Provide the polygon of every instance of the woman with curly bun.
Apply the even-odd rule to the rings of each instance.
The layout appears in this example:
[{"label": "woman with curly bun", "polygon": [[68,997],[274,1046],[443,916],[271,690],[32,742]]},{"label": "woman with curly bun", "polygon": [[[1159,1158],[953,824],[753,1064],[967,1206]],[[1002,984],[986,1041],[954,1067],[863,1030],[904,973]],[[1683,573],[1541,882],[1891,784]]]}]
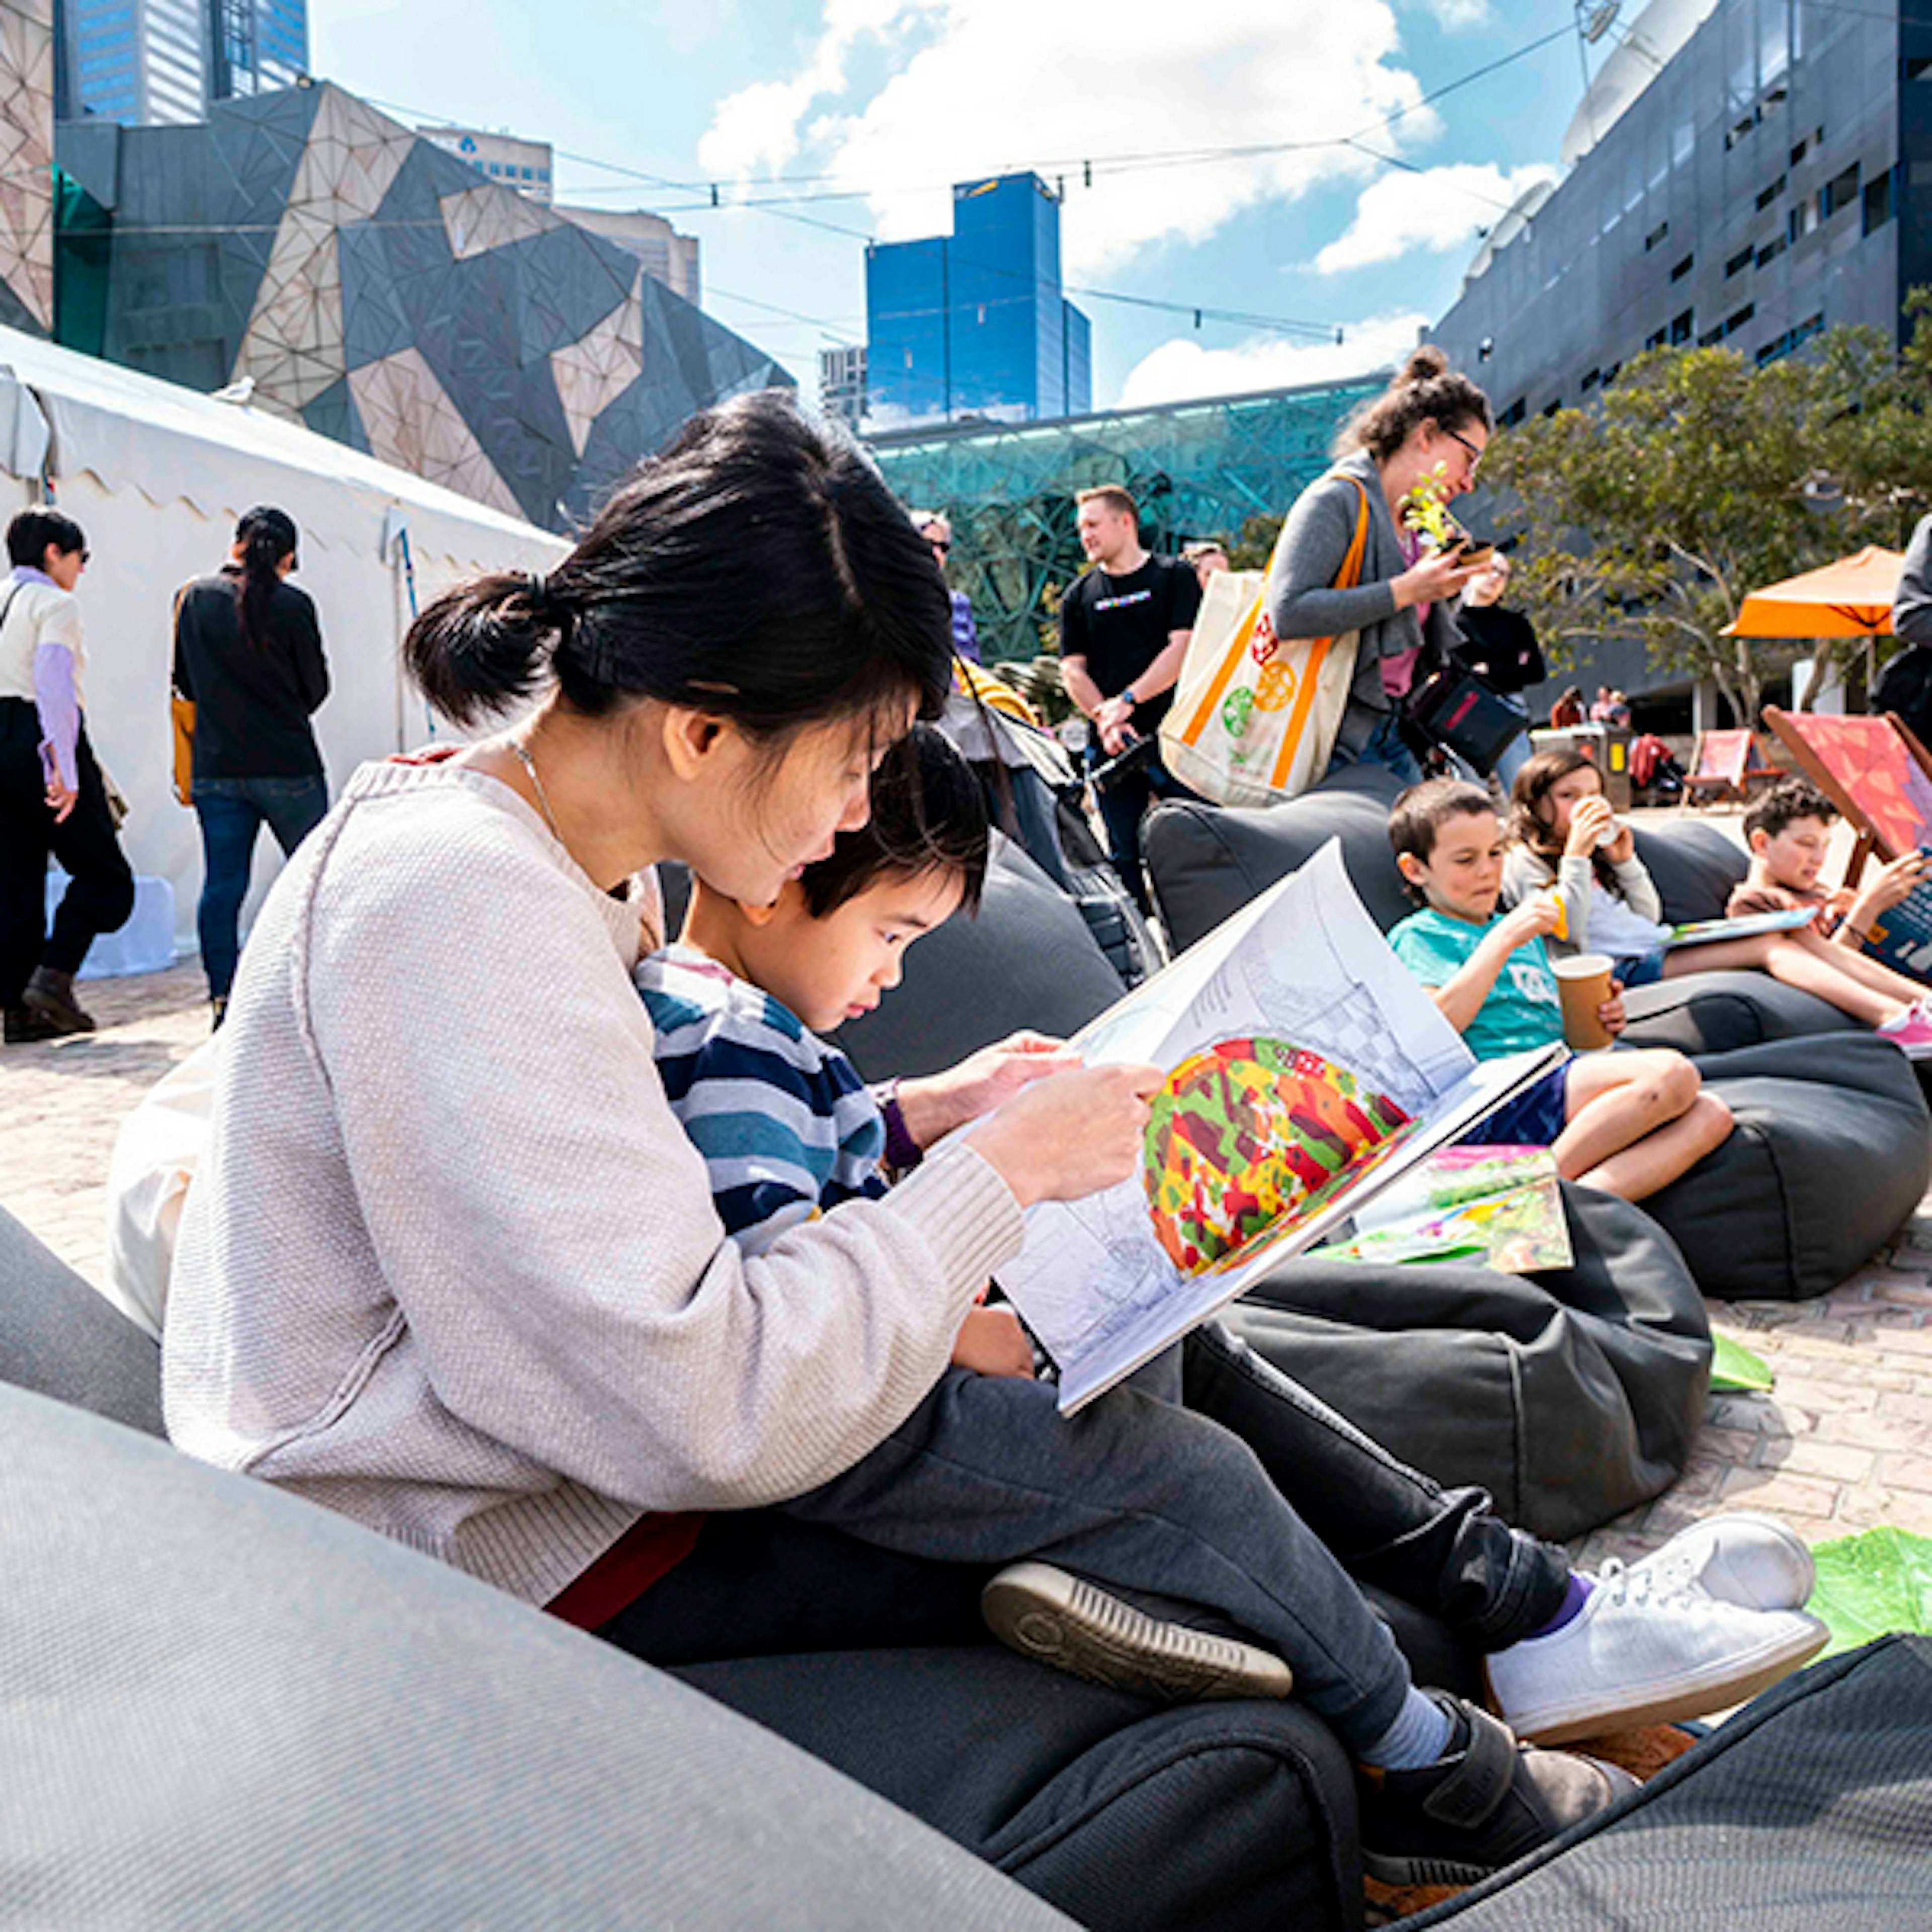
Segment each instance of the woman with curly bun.
[{"label": "woman with curly bun", "polygon": [[[1450,371],[1439,349],[1417,349],[1382,395],[1371,400],[1344,426],[1333,469],[1304,491],[1292,509],[1266,580],[1265,606],[1276,636],[1285,640],[1358,634],[1354,679],[1328,769],[1360,762],[1386,766],[1406,784],[1422,777],[1414,748],[1403,734],[1403,700],[1431,664],[1444,660],[1456,637],[1450,607],[1480,567],[1459,565],[1454,552],[1430,554],[1402,521],[1402,500],[1422,480],[1432,477],[1444,502],[1471,490],[1493,424],[1484,392],[1467,377]],[[1368,535],[1358,583],[1336,587],[1365,503]]]}]

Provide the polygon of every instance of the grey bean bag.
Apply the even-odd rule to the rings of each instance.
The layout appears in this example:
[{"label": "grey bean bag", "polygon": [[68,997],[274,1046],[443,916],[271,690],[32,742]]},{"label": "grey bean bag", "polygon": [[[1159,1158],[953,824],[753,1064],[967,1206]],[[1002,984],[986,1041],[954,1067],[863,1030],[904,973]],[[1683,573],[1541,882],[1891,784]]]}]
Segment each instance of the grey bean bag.
[{"label": "grey bean bag", "polygon": [[1670,1238],[1638,1208],[1592,1190],[1565,1186],[1565,1207],[1577,1259],[1570,1270],[1524,1279],[1480,1268],[1447,1264],[1390,1270],[1306,1257],[1283,1263],[1226,1313],[1227,1324],[1258,1351],[1375,1436],[1400,1457],[1448,1484],[1488,1489],[1502,1516],[1552,1540],[1574,1538],[1662,1492],[1681,1472],[1703,1413],[1711,1354],[1708,1324],[1696,1284]]},{"label": "grey bean bag", "polygon": [[1895,1636],[1814,1666],[1768,1691],[1619,1805],[1504,1874],[1404,1925],[1452,1928],[1460,1932],[1898,1932],[1932,1926],[1932,1639]]}]

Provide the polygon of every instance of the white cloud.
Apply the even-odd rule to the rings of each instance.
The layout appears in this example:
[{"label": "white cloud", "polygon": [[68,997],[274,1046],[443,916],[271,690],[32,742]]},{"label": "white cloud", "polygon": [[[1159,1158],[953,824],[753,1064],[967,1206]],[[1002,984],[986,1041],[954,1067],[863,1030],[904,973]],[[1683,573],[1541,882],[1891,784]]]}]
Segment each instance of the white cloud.
[{"label": "white cloud", "polygon": [[1424,8],[1442,26],[1453,31],[1465,30],[1489,24],[1493,16],[1488,0],[1422,0]]},{"label": "white cloud", "polygon": [[1207,349],[1191,337],[1175,338],[1153,351],[1131,370],[1123,386],[1119,406],[1130,407],[1351,378],[1402,361],[1418,342],[1419,329],[1430,318],[1419,312],[1390,312],[1346,327],[1342,343],[1296,343],[1275,335],[1256,336],[1228,348]]},{"label": "white cloud", "polygon": [[[1296,197],[1321,182],[1366,178],[1376,164],[1351,148],[1318,146],[1200,164],[1177,158],[1112,172],[1106,161],[1126,154],[1177,157],[1251,142],[1318,143],[1361,133],[1397,110],[1412,110],[1382,141],[1420,142],[1439,130],[1414,75],[1396,63],[1398,32],[1389,0],[1224,0],[1191,10],[1157,0],[1119,0],[1096,14],[1091,0],[828,0],[820,38],[796,74],[743,88],[720,103],[698,151],[703,166],[717,175],[750,180],[761,172],[823,171],[868,195],[872,220],[886,239],[945,232],[951,222],[950,184],[1030,164],[1066,182],[1062,241],[1065,271],[1076,280],[1165,242],[1198,242],[1258,203]],[[853,54],[868,38],[893,49],[890,76],[866,98],[852,98]],[[1084,160],[1096,164],[1092,187],[1083,184]]]},{"label": "white cloud", "polygon": [[1360,194],[1354,219],[1344,234],[1318,252],[1313,266],[1323,274],[1333,274],[1393,261],[1414,250],[1475,252],[1478,229],[1492,227],[1514,201],[1537,182],[1556,180],[1558,170],[1541,163],[1508,172],[1490,164],[1456,164],[1416,172],[1393,170],[1370,184]]}]

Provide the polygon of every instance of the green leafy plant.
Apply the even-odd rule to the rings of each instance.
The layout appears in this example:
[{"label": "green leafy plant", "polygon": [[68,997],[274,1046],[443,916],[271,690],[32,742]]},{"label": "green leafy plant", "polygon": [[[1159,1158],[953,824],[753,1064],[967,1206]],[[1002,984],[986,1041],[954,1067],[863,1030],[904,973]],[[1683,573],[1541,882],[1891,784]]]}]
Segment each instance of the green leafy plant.
[{"label": "green leafy plant", "polygon": [[1768,1364],[1760,1357],[1722,1330],[1713,1329],[1714,1358],[1709,1386],[1713,1391],[1724,1393],[1768,1393],[1774,1387],[1775,1376]]},{"label": "green leafy plant", "polygon": [[1403,525],[1421,537],[1429,549],[1436,551],[1447,550],[1466,538],[1466,533],[1448,510],[1448,476],[1446,464],[1438,464],[1432,470],[1419,478],[1400,500],[1399,512]]},{"label": "green leafy plant", "polygon": [[1880,1636],[1894,1632],[1932,1633],[1932,1540],[1885,1526],[1819,1546],[1813,1550],[1818,1580],[1808,1607],[1827,1624],[1833,1635],[1826,1654],[1856,1648]]}]

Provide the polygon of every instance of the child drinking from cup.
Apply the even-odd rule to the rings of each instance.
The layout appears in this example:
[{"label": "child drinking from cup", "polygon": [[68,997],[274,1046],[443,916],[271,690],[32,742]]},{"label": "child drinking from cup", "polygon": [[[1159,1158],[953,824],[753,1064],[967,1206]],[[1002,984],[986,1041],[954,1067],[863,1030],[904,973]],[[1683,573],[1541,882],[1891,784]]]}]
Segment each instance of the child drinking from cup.
[{"label": "child drinking from cup", "polygon": [[[1395,802],[1388,828],[1398,867],[1410,892],[1424,906],[1389,934],[1394,951],[1480,1059],[1550,1045],[1565,1037],[1558,982],[1544,943],[1562,921],[1562,907],[1554,894],[1542,892],[1499,915],[1506,839],[1487,790],[1462,781],[1436,778],[1408,789]],[[1636,1202],[1669,1184],[1729,1137],[1732,1116],[1686,1058],[1670,1049],[1633,1049],[1571,1059],[1500,1109],[1467,1138],[1486,1144],[1548,1144],[1563,1177]],[[1595,1018],[1612,1037],[1624,1025],[1621,984],[1611,978]]]},{"label": "child drinking from cup", "polygon": [[[1616,976],[1627,986],[1641,986],[1696,972],[1755,969],[1822,999],[1872,1028],[1916,1060],[1932,1055],[1932,1017],[1919,1005],[1923,987],[1810,928],[1706,943],[1666,951],[1659,894],[1636,851],[1631,829],[1613,817],[1594,763],[1574,751],[1549,751],[1532,758],[1519,772],[1513,790],[1513,844],[1504,860],[1504,902],[1519,905],[1552,889],[1564,910],[1550,950],[1557,956],[1592,951],[1612,957]],[[1777,900],[1753,900],[1742,908],[1734,896],[1731,911],[1769,910]]]}]

